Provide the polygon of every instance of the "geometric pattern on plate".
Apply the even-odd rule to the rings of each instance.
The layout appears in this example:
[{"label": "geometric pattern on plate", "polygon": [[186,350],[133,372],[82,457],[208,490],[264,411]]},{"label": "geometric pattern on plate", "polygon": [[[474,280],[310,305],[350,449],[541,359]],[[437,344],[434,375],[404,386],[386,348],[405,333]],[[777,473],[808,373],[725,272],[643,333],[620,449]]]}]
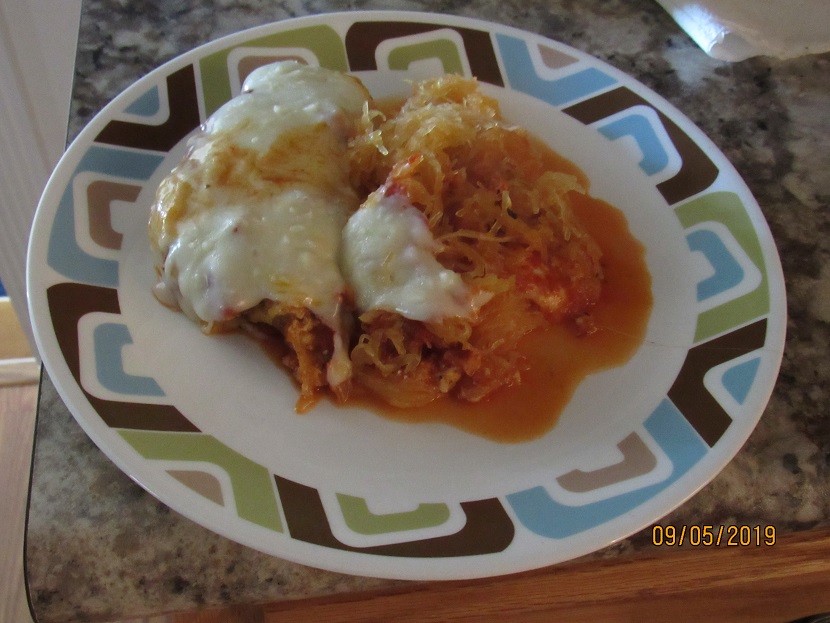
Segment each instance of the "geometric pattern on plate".
[{"label": "geometric pattern on plate", "polygon": [[134,430],[120,430],[120,435],[140,454],[147,459],[155,461],[164,461],[169,471],[171,462],[181,464],[180,470],[192,464],[207,463],[216,466],[226,473],[230,481],[237,512],[241,518],[269,529],[282,532],[283,528],[271,478],[267,470],[211,436],[202,433]]},{"label": "geometric pattern on plate", "polygon": [[560,539],[593,528],[629,511],[650,499],[673,484],[698,462],[707,452],[706,446],[673,404],[665,399],[644,423],[645,428],[672,463],[671,474],[661,482],[629,492],[579,506],[567,505],[556,501],[551,493],[542,485],[507,496],[508,501],[524,526],[535,533],[548,538]]}]

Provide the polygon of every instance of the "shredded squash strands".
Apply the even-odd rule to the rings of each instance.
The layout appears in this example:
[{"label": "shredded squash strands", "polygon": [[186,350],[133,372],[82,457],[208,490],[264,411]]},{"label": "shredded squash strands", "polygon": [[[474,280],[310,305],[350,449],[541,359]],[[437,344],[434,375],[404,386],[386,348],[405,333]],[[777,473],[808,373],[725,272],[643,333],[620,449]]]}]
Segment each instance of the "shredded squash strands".
[{"label": "shredded squash strands", "polygon": [[470,402],[481,400],[501,387],[521,382],[522,360],[516,348],[525,335],[561,322],[571,322],[583,331],[590,325],[587,315],[600,294],[602,275],[599,249],[570,212],[568,196],[570,192],[586,193],[584,184],[569,170],[561,169],[561,160],[523,130],[501,120],[497,102],[479,92],[476,82],[451,75],[415,84],[413,94],[395,114],[364,114],[362,132],[351,142],[351,177],[359,192],[368,193],[384,183],[408,198],[423,214],[441,250],[437,258],[472,286],[490,294],[490,299],[470,318],[446,318],[430,323],[416,322],[389,311],[365,313],[359,317],[358,337],[352,355],[355,382],[396,406],[418,406],[445,394]]}]

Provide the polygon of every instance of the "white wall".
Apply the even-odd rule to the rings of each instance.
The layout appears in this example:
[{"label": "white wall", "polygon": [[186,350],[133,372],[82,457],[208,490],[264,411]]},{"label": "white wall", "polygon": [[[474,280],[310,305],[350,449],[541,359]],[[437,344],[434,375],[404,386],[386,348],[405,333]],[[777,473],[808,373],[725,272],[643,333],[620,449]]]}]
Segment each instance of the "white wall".
[{"label": "white wall", "polygon": [[64,150],[77,40],[81,0],[0,0],[0,275],[26,333],[31,338],[25,295],[25,261],[30,225],[42,190],[52,169]]}]

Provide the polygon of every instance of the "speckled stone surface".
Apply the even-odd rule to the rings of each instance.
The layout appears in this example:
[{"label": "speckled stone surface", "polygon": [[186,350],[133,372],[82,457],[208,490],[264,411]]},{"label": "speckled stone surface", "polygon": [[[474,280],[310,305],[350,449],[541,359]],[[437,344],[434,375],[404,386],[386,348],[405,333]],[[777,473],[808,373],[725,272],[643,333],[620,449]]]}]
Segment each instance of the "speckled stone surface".
[{"label": "speckled stone surface", "polygon": [[[708,58],[652,0],[475,0],[359,2],[242,0],[207,2],[128,0],[86,0],[82,18],[70,138],[111,98],[147,72],[180,53],[223,35],[267,22],[306,14],[348,9],[399,9],[444,12],[496,21],[546,35],[598,57],[646,84],[678,107],[712,139],[743,176],[767,218],[782,259],[788,293],[788,335],[782,369],[769,406],[744,448],[710,484],[660,523],[689,524],[774,524],[780,532],[812,529],[830,523],[830,217],[830,115],[830,55],[812,56],[784,62],[762,57],[731,65]],[[132,482],[98,450],[75,423],[48,378],[44,379],[39,411],[26,549],[27,578],[34,610],[40,623],[127,617],[204,606],[252,603],[375,589],[396,583],[319,571],[261,554],[216,535],[177,514]],[[648,530],[590,556],[594,558],[620,557],[652,548]]]}]

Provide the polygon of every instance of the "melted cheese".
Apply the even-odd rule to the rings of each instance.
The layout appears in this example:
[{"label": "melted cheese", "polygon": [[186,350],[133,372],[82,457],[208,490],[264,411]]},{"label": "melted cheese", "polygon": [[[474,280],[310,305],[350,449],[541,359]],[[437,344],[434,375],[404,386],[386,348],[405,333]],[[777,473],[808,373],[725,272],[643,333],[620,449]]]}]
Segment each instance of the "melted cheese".
[{"label": "melted cheese", "polygon": [[341,231],[351,207],[344,199],[317,192],[309,188],[293,188],[277,194],[245,199],[230,193],[211,210],[200,211],[179,226],[179,236],[169,249],[162,284],[177,283],[177,302],[184,312],[206,321],[231,319],[265,299],[287,302],[310,308],[331,325],[335,324],[338,303],[345,288],[337,263]]},{"label": "melted cheese", "polygon": [[287,61],[262,67],[251,73],[243,85],[243,93],[216,111],[192,140],[186,158],[161,185],[151,222],[161,279],[154,290],[159,301],[176,306],[192,318],[207,323],[231,320],[265,299],[310,309],[334,331],[334,353],[328,368],[328,381],[334,387],[351,376],[340,306],[347,290],[338,263],[342,229],[351,213],[357,209],[360,201],[349,185],[346,146],[370,95],[358,80],[340,73]]},{"label": "melted cheese", "polygon": [[434,239],[421,212],[411,205],[406,197],[400,194],[386,194],[383,188],[372,194],[366,202],[349,220],[343,232],[343,271],[353,290],[358,307],[363,311],[377,309],[392,311],[410,319],[421,321],[436,321],[450,317],[471,315],[484,301],[466,285],[458,274],[442,266],[435,257],[441,247]]},{"label": "melted cheese", "polygon": [[[285,61],[262,67],[251,73],[243,85],[243,94],[229,101],[209,118],[200,134],[193,139],[187,159],[171,174],[176,185],[188,187],[184,214],[164,229],[159,246],[163,261],[162,279],[155,292],[163,302],[174,302],[190,316],[206,322],[227,320],[267,299],[310,308],[332,328],[339,327],[338,306],[346,288],[337,263],[342,226],[360,202],[348,184],[347,165],[344,154],[348,137],[369,96],[363,87],[352,78],[339,73]],[[210,170],[228,169],[214,180]]]},{"label": "melted cheese", "polygon": [[237,146],[266,152],[280,135],[291,129],[324,123],[345,143],[352,133],[352,121],[361,115],[367,96],[365,88],[355,79],[335,71],[306,66],[296,62],[289,61],[270,64],[254,70],[244,81],[241,95],[232,99],[213,114],[204,125],[207,135],[228,134]]}]

